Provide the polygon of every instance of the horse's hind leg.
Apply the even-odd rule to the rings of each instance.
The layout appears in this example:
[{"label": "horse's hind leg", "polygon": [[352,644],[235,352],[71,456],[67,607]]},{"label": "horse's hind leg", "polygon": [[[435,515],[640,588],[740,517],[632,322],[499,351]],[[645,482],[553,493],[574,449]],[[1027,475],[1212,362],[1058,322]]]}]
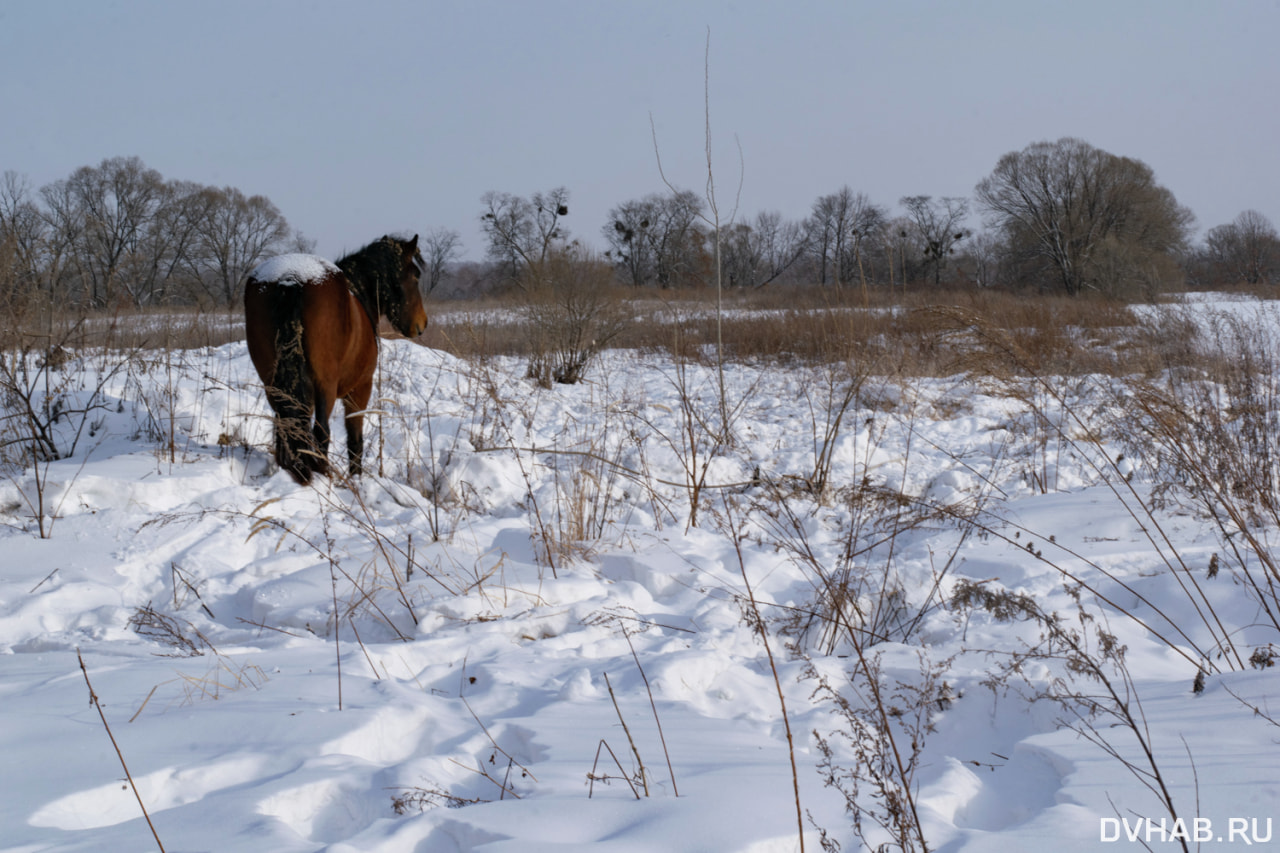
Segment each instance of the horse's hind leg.
[{"label": "horse's hind leg", "polygon": [[[278,464],[304,486],[311,481],[313,468],[311,464],[312,448],[311,422],[315,393],[315,387],[304,352],[302,323],[295,304],[290,303],[282,310],[290,318],[276,329],[270,349],[259,346],[255,364],[267,385],[268,401],[275,415],[276,457]],[[288,295],[294,289],[282,288],[278,292]]]},{"label": "horse's hind leg", "polygon": [[314,440],[310,462],[311,469],[317,474],[328,475],[329,471],[328,454],[331,437],[329,422],[335,400],[335,392],[331,389],[316,388],[316,403],[313,433]]},{"label": "horse's hind leg", "polygon": [[308,484],[312,476],[312,467],[309,461],[312,439],[309,428],[310,413],[304,404],[274,387],[267,387],[268,400],[274,413],[275,457],[278,465],[289,473],[302,485]]},{"label": "horse's hind leg", "polygon": [[360,476],[363,472],[363,457],[364,443],[363,430],[364,416],[372,391],[372,379],[358,384],[343,400],[348,456],[348,474],[353,477]]}]

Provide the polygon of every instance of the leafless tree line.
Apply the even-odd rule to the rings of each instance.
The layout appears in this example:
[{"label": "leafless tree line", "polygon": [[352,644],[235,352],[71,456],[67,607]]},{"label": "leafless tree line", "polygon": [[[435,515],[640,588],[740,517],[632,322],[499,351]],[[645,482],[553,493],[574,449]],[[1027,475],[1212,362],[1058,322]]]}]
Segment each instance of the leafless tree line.
[{"label": "leafless tree line", "polygon": [[[771,210],[721,227],[719,238],[722,280],[733,289],[805,283],[836,289],[960,283],[1078,294],[1094,292],[1124,297],[1146,294],[1182,284],[1187,278],[1198,284],[1264,283],[1280,281],[1280,237],[1262,214],[1248,210],[1233,222],[1210,230],[1201,246],[1191,244],[1194,217],[1140,160],[1114,155],[1071,137],[1052,142],[1038,142],[1001,157],[992,173],[976,185],[973,198],[914,195],[901,197],[899,217],[847,185],[814,200],[807,217],[794,222]],[[632,286],[664,289],[705,286],[713,274],[712,234],[704,214],[705,200],[692,190],[676,190],[628,200],[611,209],[601,231],[618,281]],[[562,187],[526,199],[508,194],[486,193],[481,219],[497,281],[514,284],[558,249],[575,243],[566,227],[570,192]]]},{"label": "leafless tree line", "polygon": [[[729,287],[750,289],[778,283],[806,283],[838,289],[876,284],[892,286],[933,276],[938,284],[959,239],[970,234],[959,227],[968,211],[968,200],[914,195],[900,200],[908,215],[892,219],[887,209],[846,185],[815,200],[806,219],[791,222],[775,211],[763,211],[748,221],[732,223],[721,231],[722,276]],[[610,211],[609,222],[602,231],[621,278],[628,284],[663,288],[701,285],[708,274],[710,233],[699,217],[702,207],[700,198],[690,190],[677,193],[657,194],[626,202]],[[938,228],[942,222],[945,239],[940,240]]]},{"label": "leafless tree line", "polygon": [[1280,236],[1272,223],[1263,215],[1255,210],[1245,210],[1232,222],[1214,227],[1207,232],[1204,243],[1191,258],[1191,273],[1198,283],[1209,285],[1224,282],[1254,285],[1280,283]]},{"label": "leafless tree line", "polygon": [[[720,228],[721,275],[727,287],[750,289],[777,283],[810,283],[837,288],[872,282],[898,283],[930,273],[938,280],[959,238],[969,236],[958,224],[969,210],[967,200],[918,196],[903,200],[910,216],[891,220],[886,209],[846,186],[813,202],[812,214],[803,221],[788,221],[777,211],[763,211],[748,221],[735,221]],[[607,223],[601,230],[606,247],[602,257],[613,266],[618,282],[640,288],[672,289],[706,286],[713,279],[713,232],[705,211],[707,201],[692,190],[654,193],[624,202],[609,210]],[[482,196],[481,226],[487,242],[486,255],[490,283],[530,289],[554,252],[583,249],[564,224],[569,214],[569,190],[559,187],[527,198],[493,191]],[[935,234],[941,222],[945,240]]]},{"label": "leafless tree line", "polygon": [[218,188],[185,181],[167,180],[136,157],[120,157],[78,169],[68,177],[36,189],[18,173],[6,171],[0,181],[0,262],[6,266],[7,299],[41,295],[56,303],[91,308],[133,308],[177,304],[226,305],[237,302],[245,274],[263,258],[282,251],[310,249],[310,242],[292,230],[284,216],[271,201],[260,195],[247,196],[235,187]]},{"label": "leafless tree line", "polygon": [[[900,216],[847,185],[816,199],[803,219],[790,220],[774,210],[729,222],[713,235],[702,196],[690,190],[656,192],[615,205],[600,230],[615,281],[638,288],[698,288],[715,281],[715,246],[718,236],[721,280],[727,288],[748,289],[804,284],[837,290],[961,284],[1124,296],[1148,293],[1188,281],[1197,286],[1280,284],[1280,234],[1267,218],[1253,209],[1207,231],[1200,244],[1190,241],[1194,218],[1141,160],[1113,155],[1078,139],[1064,138],[1005,154],[969,198],[912,195],[899,198]],[[311,246],[269,199],[237,190],[166,179],[135,156],[79,168],[67,178],[36,189],[14,171],[0,176],[0,269],[5,299],[39,295],[57,304],[95,309],[183,304],[225,306],[237,304],[245,275],[260,259],[284,251],[309,251]],[[459,232],[440,227],[423,233],[426,287],[456,296],[502,288],[536,289],[555,254],[592,255],[568,231],[570,192],[559,187],[527,197],[493,191],[482,195],[480,222],[487,244],[483,264],[457,264],[462,247]]]}]

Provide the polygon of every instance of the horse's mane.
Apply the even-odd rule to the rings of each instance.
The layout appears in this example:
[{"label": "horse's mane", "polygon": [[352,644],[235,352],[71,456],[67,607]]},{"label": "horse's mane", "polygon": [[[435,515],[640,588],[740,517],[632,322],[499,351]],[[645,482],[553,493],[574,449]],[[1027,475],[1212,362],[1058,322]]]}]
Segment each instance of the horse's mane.
[{"label": "horse's mane", "polygon": [[347,277],[353,293],[364,309],[372,327],[376,330],[379,314],[385,314],[395,323],[399,317],[400,302],[398,285],[402,262],[401,247],[409,240],[397,235],[385,235],[356,251],[345,255],[337,261],[337,265]]},{"label": "horse's mane", "polygon": [[408,242],[409,238],[400,233],[391,233],[374,240],[357,250],[345,254],[336,262],[339,267],[342,267],[343,263],[376,249],[381,243],[392,241],[401,244]]}]

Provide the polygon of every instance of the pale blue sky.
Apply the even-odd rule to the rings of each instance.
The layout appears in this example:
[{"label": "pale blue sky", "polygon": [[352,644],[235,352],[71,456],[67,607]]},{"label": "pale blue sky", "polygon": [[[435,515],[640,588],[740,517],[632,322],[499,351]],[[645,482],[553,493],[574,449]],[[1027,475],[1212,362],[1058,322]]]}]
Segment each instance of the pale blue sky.
[{"label": "pale blue sky", "polygon": [[1075,135],[1100,148],[1146,161],[1206,230],[1254,207],[1280,226],[1280,113],[1275,102],[1280,76],[1280,4],[1276,0],[1005,2],[527,2],[172,2],[1,0],[0,16],[0,169],[26,174],[37,187],[113,155],[136,155],[167,177],[235,187],[268,196],[329,257],[389,231],[459,230],[469,257],[482,256],[478,200],[487,189],[526,194],[564,184],[571,191],[569,230],[599,247],[608,208],[662,188],[649,129],[653,117],[668,177],[683,187],[703,188],[703,52],[707,26],[711,28],[710,88],[715,164],[722,197],[732,196],[738,173],[735,133],[744,152],[743,215],[774,208],[790,218],[803,218],[815,198],[846,184],[895,211],[901,195],[969,195],[1002,154],[1041,140]]}]

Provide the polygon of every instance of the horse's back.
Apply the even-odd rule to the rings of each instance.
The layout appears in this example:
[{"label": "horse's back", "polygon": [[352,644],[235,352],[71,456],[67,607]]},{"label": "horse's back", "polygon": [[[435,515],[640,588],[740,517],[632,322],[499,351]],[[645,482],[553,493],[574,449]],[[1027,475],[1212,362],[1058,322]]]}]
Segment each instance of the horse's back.
[{"label": "horse's back", "polygon": [[341,270],[333,263],[319,256],[297,253],[291,253],[270,258],[258,265],[249,275],[249,280],[264,283],[272,283],[278,286],[304,286],[322,281],[333,274],[341,275]]},{"label": "horse's back", "polygon": [[250,356],[264,384],[271,385],[282,348],[290,341],[295,342],[310,371],[322,386],[331,387],[341,396],[367,373],[371,373],[377,349],[372,325],[352,293],[350,283],[342,270],[327,260],[314,256],[297,254],[280,256],[263,263],[250,274],[245,287],[246,337]]},{"label": "horse's back", "polygon": [[281,334],[301,334],[305,314],[313,312],[307,308],[310,303],[332,301],[332,294],[346,292],[345,277],[339,268],[331,262],[317,256],[296,253],[274,257],[263,262],[250,273],[246,281],[244,297],[246,339],[251,359],[264,382],[271,382]]}]

